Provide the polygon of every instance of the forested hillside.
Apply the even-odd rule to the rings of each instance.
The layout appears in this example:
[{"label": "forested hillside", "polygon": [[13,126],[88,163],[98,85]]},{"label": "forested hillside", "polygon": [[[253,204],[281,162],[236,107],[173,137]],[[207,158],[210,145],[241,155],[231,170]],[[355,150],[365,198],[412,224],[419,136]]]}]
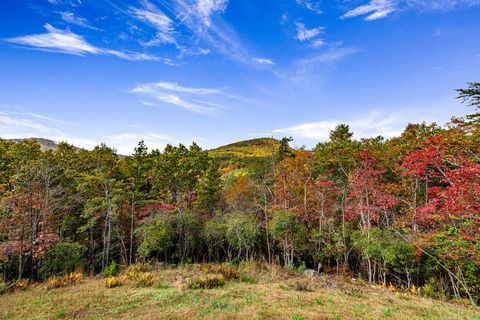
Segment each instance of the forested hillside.
[{"label": "forested hillside", "polygon": [[[142,141],[131,156],[121,157],[111,148],[101,145],[89,152],[64,143],[44,152],[34,141],[0,141],[0,273],[4,283],[25,278],[40,280],[78,270],[91,274],[108,273],[117,265],[157,261],[172,264],[184,264],[196,262],[229,262],[233,264],[253,260],[292,269],[310,268],[324,273],[348,274],[371,283],[413,290],[434,298],[463,298],[477,304],[480,298],[480,126],[478,113],[463,119],[455,119],[446,127],[423,123],[408,125],[399,137],[387,141],[381,137],[356,140],[348,125],[338,125],[331,133],[328,141],[318,143],[313,150],[291,149],[288,137],[281,140],[260,139],[250,143],[239,143],[207,152],[194,143],[190,146],[168,146],[163,150],[149,150]],[[471,84],[469,88],[460,91],[460,97],[475,108],[479,108],[480,84]]]}]

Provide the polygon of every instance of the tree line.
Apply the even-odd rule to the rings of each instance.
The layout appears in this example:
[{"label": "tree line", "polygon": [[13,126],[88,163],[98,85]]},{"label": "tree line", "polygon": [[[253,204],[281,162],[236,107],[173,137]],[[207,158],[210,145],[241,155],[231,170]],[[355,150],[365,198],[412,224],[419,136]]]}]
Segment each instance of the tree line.
[{"label": "tree line", "polygon": [[[477,304],[480,293],[480,115],[476,113],[464,118],[453,118],[447,127],[424,123],[408,125],[400,136],[389,140],[380,137],[356,140],[348,125],[338,125],[330,134],[328,141],[318,143],[313,150],[290,148],[291,137],[280,140],[270,156],[248,161],[214,158],[194,143],[189,147],[168,145],[163,151],[151,150],[141,141],[131,156],[119,156],[114,149],[101,144],[90,151],[77,149],[65,142],[53,150],[42,152],[34,141],[14,142],[0,139],[0,273],[5,281],[24,278],[41,279],[79,269],[92,274],[100,273],[113,262],[126,265],[141,261],[159,261],[168,263],[225,262],[236,263],[247,260],[256,260],[289,268],[308,267],[322,272],[349,273],[369,282],[408,288],[421,287],[435,297],[466,298]],[[459,89],[459,97],[478,110],[480,106],[480,83],[470,83],[468,89]]]}]

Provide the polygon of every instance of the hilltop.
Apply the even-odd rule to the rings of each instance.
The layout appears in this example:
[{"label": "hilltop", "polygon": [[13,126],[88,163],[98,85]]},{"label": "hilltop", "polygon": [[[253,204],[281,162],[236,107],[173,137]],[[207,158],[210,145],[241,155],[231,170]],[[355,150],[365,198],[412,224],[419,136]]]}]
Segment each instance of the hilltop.
[{"label": "hilltop", "polygon": [[31,137],[33,138],[26,138],[10,139],[6,139],[17,143],[28,141],[32,141],[35,142],[39,145],[40,145],[41,150],[44,151],[55,150],[57,147],[59,143],[49,139]]},{"label": "hilltop", "polygon": [[213,149],[209,151],[210,156],[222,159],[222,160],[244,158],[264,158],[271,157],[272,155],[277,149],[279,145],[279,141],[275,139],[271,138],[258,138],[254,139],[240,141]]}]

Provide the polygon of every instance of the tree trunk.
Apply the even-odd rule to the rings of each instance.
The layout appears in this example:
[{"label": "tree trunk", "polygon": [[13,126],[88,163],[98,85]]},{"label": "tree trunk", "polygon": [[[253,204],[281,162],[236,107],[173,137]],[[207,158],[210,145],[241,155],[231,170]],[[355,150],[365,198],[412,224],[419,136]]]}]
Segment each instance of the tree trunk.
[{"label": "tree trunk", "polygon": [[129,254],[129,264],[132,264],[133,260],[133,249],[134,235],[135,215],[135,193],[133,190],[132,194],[131,205],[131,216],[130,235]]}]

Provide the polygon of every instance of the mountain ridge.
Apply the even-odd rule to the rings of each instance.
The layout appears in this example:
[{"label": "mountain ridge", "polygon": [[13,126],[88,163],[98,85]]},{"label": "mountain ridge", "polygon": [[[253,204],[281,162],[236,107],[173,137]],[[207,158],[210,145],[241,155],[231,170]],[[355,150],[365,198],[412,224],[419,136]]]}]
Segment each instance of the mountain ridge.
[{"label": "mountain ridge", "polygon": [[[221,159],[244,158],[263,158],[271,156],[275,151],[280,143],[278,139],[264,137],[266,138],[257,138],[237,141],[211,149],[206,149],[210,156]],[[28,138],[22,138],[6,139],[7,141],[11,141],[18,143],[28,141],[32,141],[40,145],[41,150],[45,152],[46,151],[55,150],[60,143],[50,139],[35,137]],[[77,149],[83,149],[79,147],[73,146]]]}]

